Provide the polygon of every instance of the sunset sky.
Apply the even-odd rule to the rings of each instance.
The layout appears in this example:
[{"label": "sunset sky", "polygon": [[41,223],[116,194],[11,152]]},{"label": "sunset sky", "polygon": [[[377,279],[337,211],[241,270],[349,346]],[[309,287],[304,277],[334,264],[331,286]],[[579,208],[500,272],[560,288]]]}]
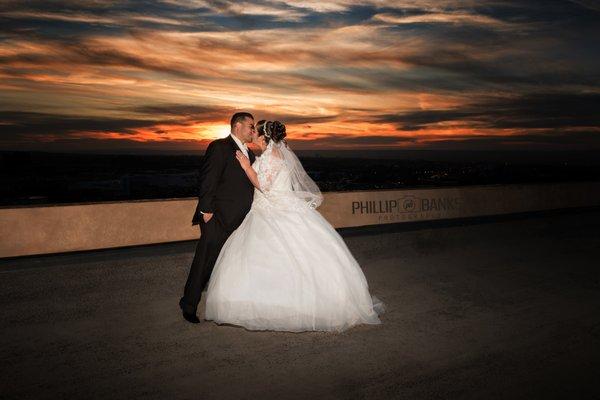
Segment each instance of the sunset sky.
[{"label": "sunset sky", "polygon": [[229,134],[228,120],[235,110],[251,111],[257,119],[278,119],[287,124],[290,141],[296,149],[600,149],[600,2],[591,0],[563,1],[400,0],[396,1],[217,1],[175,0],[153,1],[0,1],[0,148],[58,151],[120,151],[127,149],[155,151],[195,151],[204,149],[209,141]]}]

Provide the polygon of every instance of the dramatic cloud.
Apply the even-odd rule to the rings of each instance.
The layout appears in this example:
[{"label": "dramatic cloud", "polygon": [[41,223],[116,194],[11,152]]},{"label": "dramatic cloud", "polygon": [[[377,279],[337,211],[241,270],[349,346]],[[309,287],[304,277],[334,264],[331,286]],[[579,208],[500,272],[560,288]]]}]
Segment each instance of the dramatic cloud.
[{"label": "dramatic cloud", "polygon": [[600,93],[595,94],[565,94],[541,93],[516,98],[496,99],[486,101],[481,99],[476,103],[463,105],[458,108],[446,110],[428,110],[411,112],[392,115],[383,115],[377,118],[377,121],[396,124],[399,131],[409,131],[422,129],[440,123],[461,121],[465,126],[478,126],[484,128],[549,128],[600,127]]},{"label": "dramatic cloud", "polygon": [[211,140],[228,134],[228,119],[236,110],[248,110],[258,118],[279,119],[287,123],[290,141],[299,148],[462,148],[466,149],[539,148],[600,148],[597,136],[600,132],[600,53],[596,50],[600,27],[600,8],[596,1],[578,0],[560,2],[484,0],[317,1],[293,0],[228,1],[176,0],[133,2],[65,0],[53,1],[1,1],[0,7],[0,145],[4,148],[43,148],[59,150],[156,149],[199,150]]}]

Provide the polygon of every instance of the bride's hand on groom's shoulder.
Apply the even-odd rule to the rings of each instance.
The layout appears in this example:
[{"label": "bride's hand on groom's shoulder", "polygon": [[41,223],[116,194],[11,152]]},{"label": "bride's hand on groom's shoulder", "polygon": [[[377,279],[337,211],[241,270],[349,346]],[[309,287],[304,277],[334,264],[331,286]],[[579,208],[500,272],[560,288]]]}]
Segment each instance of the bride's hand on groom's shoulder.
[{"label": "bride's hand on groom's shoulder", "polygon": [[251,167],[250,160],[239,150],[237,150],[236,153],[236,157],[240,164],[243,169],[246,170],[246,169]]}]

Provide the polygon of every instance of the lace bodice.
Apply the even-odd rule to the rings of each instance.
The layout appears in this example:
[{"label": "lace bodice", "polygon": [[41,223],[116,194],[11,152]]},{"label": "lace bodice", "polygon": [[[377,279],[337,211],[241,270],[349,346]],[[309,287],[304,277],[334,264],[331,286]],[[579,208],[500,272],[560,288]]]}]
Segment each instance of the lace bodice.
[{"label": "lace bodice", "polygon": [[280,209],[299,211],[309,210],[309,208],[306,202],[293,195],[290,172],[283,159],[275,154],[271,153],[270,154],[257,157],[252,167],[256,172],[261,190],[255,189],[253,203],[252,207],[258,207],[265,208],[274,207]]},{"label": "lace bodice", "polygon": [[289,172],[285,165],[283,159],[273,154],[271,154],[265,158],[264,156],[258,157],[252,166],[256,172],[261,190],[263,192],[268,192],[273,190],[280,191],[290,191],[292,190]]},{"label": "lace bodice", "polygon": [[275,207],[279,209],[286,209],[301,210],[314,209],[322,203],[322,195],[317,185],[307,174],[298,158],[289,148],[285,142],[270,142],[261,156],[257,158],[252,167],[256,172],[260,190],[255,190],[254,199],[255,206],[266,207]]}]

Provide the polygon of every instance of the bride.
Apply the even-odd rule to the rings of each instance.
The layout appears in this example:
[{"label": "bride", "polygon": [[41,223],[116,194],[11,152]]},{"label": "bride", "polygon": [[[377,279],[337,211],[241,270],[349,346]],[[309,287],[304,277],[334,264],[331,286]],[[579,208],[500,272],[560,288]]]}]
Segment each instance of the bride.
[{"label": "bride", "polygon": [[295,154],[289,149],[284,138],[286,134],[285,126],[278,121],[258,121],[255,142],[264,153],[252,164],[239,150],[236,157],[255,188],[253,204],[241,225],[228,239],[221,250],[208,284],[205,319],[242,326],[250,330],[303,331],[342,331],[358,324],[380,324],[379,314],[386,308],[377,298],[369,294],[367,281],[360,267],[338,233],[315,209],[322,202],[322,196],[316,184],[306,173]]}]

